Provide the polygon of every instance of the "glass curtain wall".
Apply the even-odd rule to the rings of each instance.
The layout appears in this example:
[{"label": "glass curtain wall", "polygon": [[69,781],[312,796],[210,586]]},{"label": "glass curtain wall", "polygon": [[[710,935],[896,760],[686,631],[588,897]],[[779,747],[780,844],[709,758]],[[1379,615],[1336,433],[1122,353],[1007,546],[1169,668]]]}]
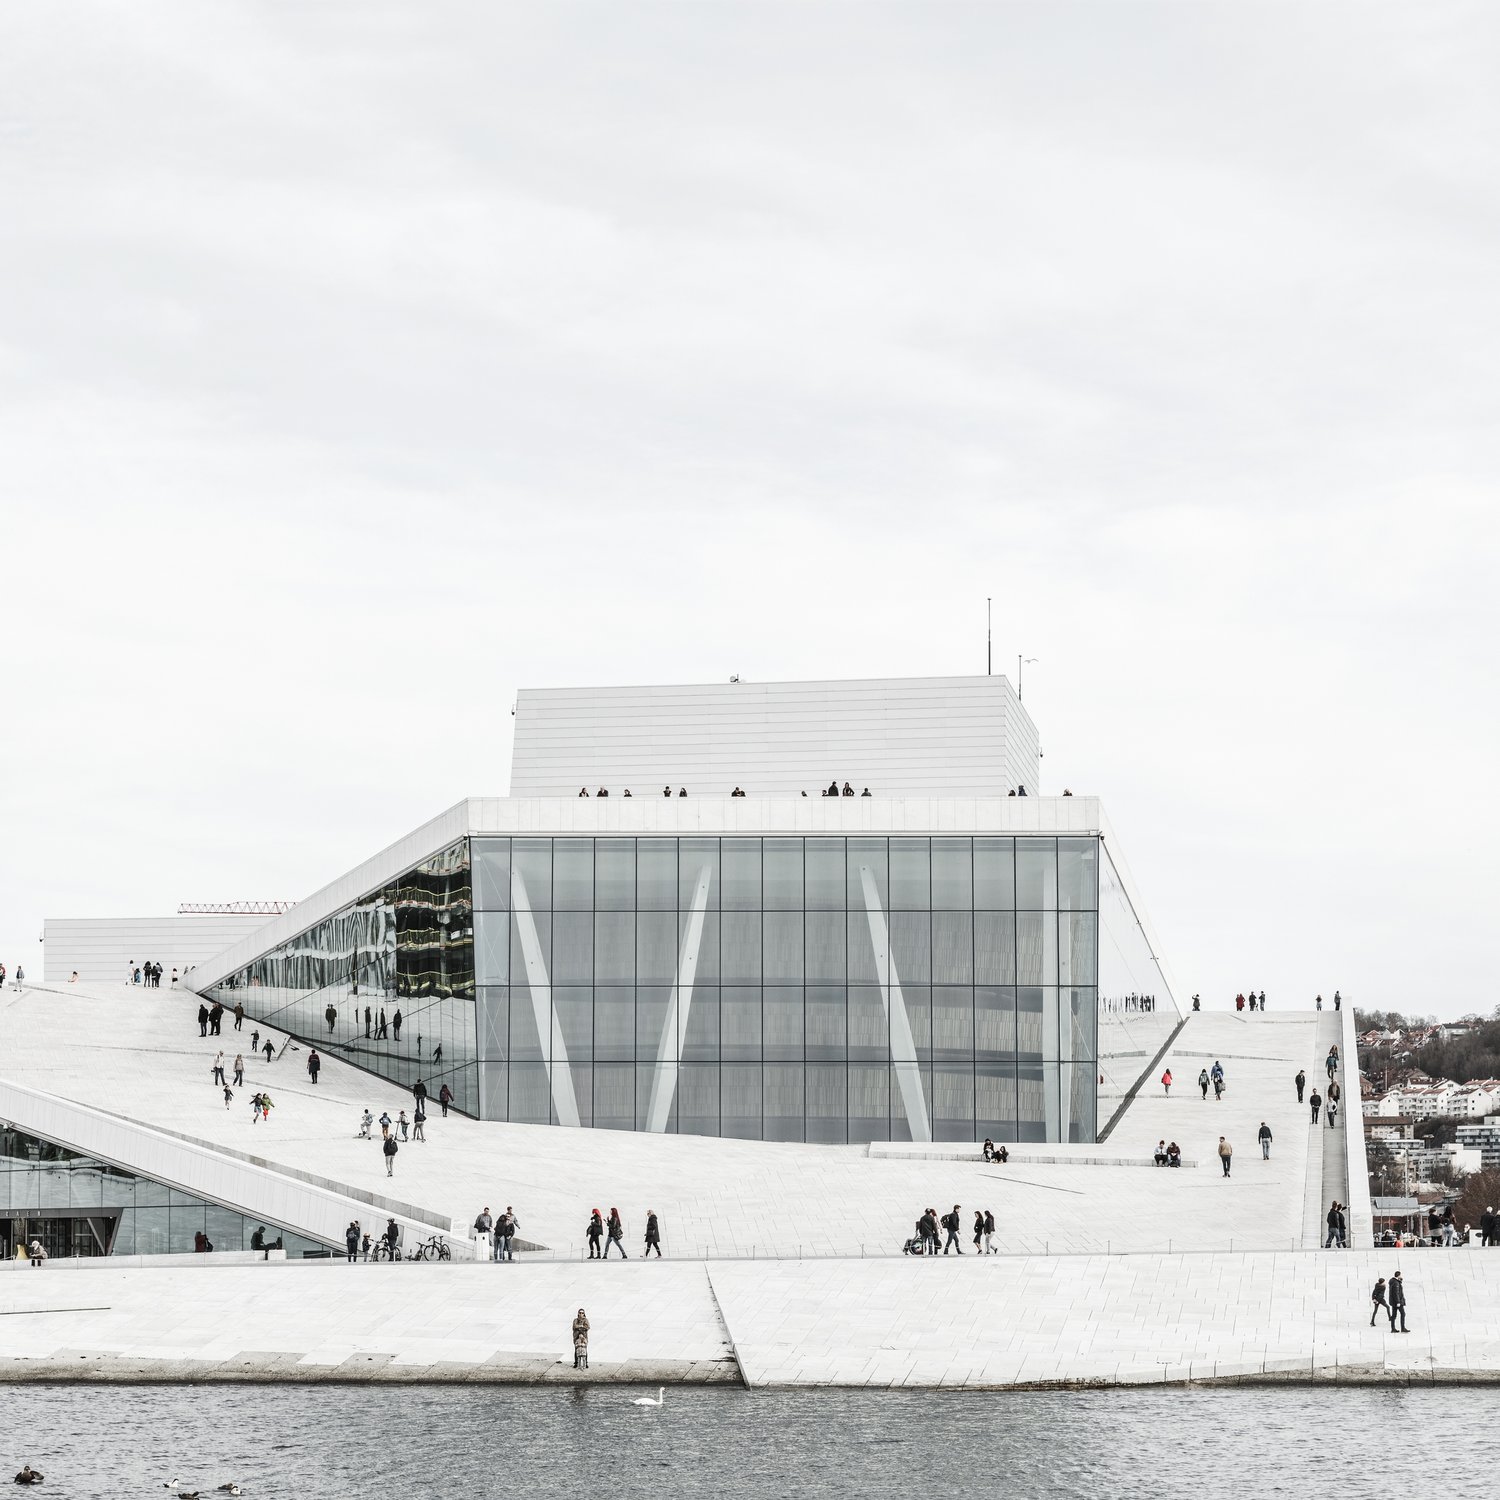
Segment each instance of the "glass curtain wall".
[{"label": "glass curtain wall", "polygon": [[280,1238],[288,1257],[326,1253],[328,1246],[70,1150],[51,1142],[0,1124],[0,1258],[13,1259],[17,1247],[39,1238],[50,1257],[193,1253],[198,1234],[205,1234],[216,1252],[249,1250],[255,1230],[263,1228],[267,1245]]},{"label": "glass curtain wall", "polygon": [[1104,1129],[1121,1103],[1140,1082],[1182,1019],[1127,889],[1106,849],[1101,860],[1099,909],[1099,1126]]},{"label": "glass curtain wall", "polygon": [[473,921],[481,1113],[485,1118],[773,1140],[1093,1140],[1095,1119],[1099,845],[1097,838],[1005,837],[557,838],[473,838]]},{"label": "glass curtain wall", "polygon": [[466,838],[268,953],[206,992],[229,1009],[242,1003],[249,1019],[289,1032],[318,1049],[409,1087],[421,1077],[434,1099],[445,1082],[453,1092],[455,1107],[470,1114],[478,1111],[474,990],[474,933],[468,843]]}]

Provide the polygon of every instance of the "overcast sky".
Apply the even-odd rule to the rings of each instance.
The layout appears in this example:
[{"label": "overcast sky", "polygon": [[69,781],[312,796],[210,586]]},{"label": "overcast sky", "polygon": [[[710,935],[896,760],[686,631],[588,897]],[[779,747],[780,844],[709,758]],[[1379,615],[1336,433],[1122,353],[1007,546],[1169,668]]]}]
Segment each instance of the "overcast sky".
[{"label": "overcast sky", "polygon": [[1283,1006],[1338,988],[1360,1003],[1452,1015],[1496,1004],[1495,650],[1500,562],[1500,17],[1491,5],[948,5],[66,4],[0,9],[0,959],[39,972],[43,916],[169,914],[180,900],[300,897],[461,797],[504,792],[517,686],[982,672],[985,595],[994,595],[997,667],[1027,654],[1026,701],[1043,733],[1043,787],[1102,794],[1183,990],[1216,999],[1252,984]]}]

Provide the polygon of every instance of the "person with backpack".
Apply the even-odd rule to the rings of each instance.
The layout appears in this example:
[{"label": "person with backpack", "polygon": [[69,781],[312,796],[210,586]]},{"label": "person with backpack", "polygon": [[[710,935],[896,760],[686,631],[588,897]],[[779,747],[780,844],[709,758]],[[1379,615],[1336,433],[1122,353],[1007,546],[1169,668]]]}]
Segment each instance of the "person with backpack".
[{"label": "person with backpack", "polygon": [[346,1230],[345,1234],[347,1262],[351,1264],[355,1263],[359,1247],[361,1232],[358,1221],[351,1221]]},{"label": "person with backpack", "polygon": [[607,1239],[603,1258],[607,1259],[611,1248],[618,1248],[622,1259],[628,1258],[623,1245],[623,1225],[617,1208],[612,1207],[607,1224]]},{"label": "person with backpack", "polygon": [[1210,1076],[1207,1069],[1201,1069],[1198,1080],[1203,1100],[1206,1101],[1208,1091],[1210,1084]]},{"label": "person with backpack", "polygon": [[382,1148],[385,1159],[387,1176],[392,1178],[393,1174],[394,1160],[398,1150],[398,1145],[394,1134],[387,1132]]},{"label": "person with backpack", "polygon": [[441,1087],[439,1093],[439,1101],[443,1118],[448,1118],[449,1107],[453,1100],[454,1096],[448,1084],[444,1082]]},{"label": "person with backpack", "polygon": [[601,1251],[601,1244],[604,1234],[604,1223],[600,1212],[596,1207],[591,1213],[586,1229],[586,1235],[589,1245],[589,1258],[593,1259],[602,1258]]},{"label": "person with backpack", "polygon": [[955,1204],[951,1212],[942,1217],[941,1223],[946,1235],[943,1247],[943,1253],[946,1257],[949,1252],[950,1247],[961,1256],[963,1252],[958,1241],[958,1236],[960,1224],[960,1205]]}]

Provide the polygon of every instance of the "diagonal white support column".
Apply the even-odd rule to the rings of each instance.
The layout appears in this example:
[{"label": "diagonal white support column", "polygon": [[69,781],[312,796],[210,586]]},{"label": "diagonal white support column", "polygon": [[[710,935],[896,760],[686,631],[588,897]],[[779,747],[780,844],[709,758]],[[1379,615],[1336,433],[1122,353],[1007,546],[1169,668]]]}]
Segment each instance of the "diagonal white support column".
[{"label": "diagonal white support column", "polygon": [[888,926],[872,871],[867,867],[861,867],[861,880],[879,984],[887,1015],[892,1063],[913,1141],[930,1142],[932,1137],[913,1036],[890,943]]},{"label": "diagonal white support column", "polygon": [[691,1004],[711,879],[711,866],[705,862],[699,870],[679,961],[677,976],[671,994],[659,1046],[658,1061],[647,1111],[647,1131],[665,1133],[678,1079],[678,1059],[681,1035],[685,1031]]},{"label": "diagonal white support column", "polygon": [[539,1039],[550,1036],[550,1058],[546,1063],[552,1100],[559,1124],[577,1127],[581,1124],[565,1042],[552,1007],[550,980],[535,921],[521,871],[512,867],[512,910],[517,925]]}]

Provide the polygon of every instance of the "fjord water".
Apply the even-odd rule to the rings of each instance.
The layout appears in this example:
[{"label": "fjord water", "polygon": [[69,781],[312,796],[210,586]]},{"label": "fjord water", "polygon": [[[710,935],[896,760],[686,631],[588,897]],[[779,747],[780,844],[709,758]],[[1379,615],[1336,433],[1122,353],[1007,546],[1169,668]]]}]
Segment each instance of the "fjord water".
[{"label": "fjord water", "polygon": [[104,1386],[41,1384],[0,1390],[0,1479],[29,1462],[47,1476],[41,1493],[75,1498],[164,1495],[165,1479],[209,1496],[220,1483],[238,1481],[248,1500],[403,1500],[415,1496],[637,1497],[944,1496],[1058,1497],[1293,1496],[1419,1493],[1437,1482],[1444,1496],[1490,1495],[1491,1438],[1500,1422],[1500,1388],[1234,1388],[1035,1393],[746,1392],[737,1388],[669,1388],[661,1409],[631,1406],[641,1391],[623,1387],[240,1385]]}]

